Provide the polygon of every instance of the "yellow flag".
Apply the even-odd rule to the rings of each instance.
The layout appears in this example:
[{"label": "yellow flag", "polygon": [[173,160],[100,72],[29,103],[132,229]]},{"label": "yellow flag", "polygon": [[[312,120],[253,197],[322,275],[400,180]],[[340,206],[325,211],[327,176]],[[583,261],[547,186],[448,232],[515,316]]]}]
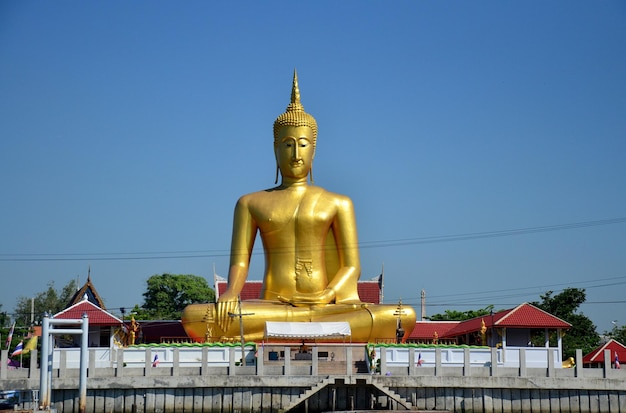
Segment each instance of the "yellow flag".
[{"label": "yellow flag", "polygon": [[37,344],[38,336],[34,335],[33,336],[27,343],[23,350],[22,354],[25,354],[31,351],[31,350],[35,350],[37,348]]}]

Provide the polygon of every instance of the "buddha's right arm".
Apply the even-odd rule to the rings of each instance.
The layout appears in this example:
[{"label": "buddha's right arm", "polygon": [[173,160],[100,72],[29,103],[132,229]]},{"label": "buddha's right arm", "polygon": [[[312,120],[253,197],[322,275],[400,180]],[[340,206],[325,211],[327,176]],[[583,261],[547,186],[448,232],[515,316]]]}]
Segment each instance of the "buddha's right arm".
[{"label": "buddha's right arm", "polygon": [[346,197],[337,197],[337,214],[332,225],[332,230],[335,236],[339,262],[339,267],[336,273],[332,277],[329,283],[328,287],[333,289],[335,292],[336,303],[351,303],[360,302],[357,287],[361,272],[356,221],[352,201]]},{"label": "buddha's right arm", "polygon": [[235,209],[231,247],[230,264],[229,269],[227,290],[219,297],[217,308],[217,317],[219,325],[225,330],[230,323],[231,319],[228,313],[232,313],[236,310],[237,300],[239,295],[242,290],[248,275],[249,263],[256,235],[257,227],[245,201],[245,197],[242,197],[238,202]]}]

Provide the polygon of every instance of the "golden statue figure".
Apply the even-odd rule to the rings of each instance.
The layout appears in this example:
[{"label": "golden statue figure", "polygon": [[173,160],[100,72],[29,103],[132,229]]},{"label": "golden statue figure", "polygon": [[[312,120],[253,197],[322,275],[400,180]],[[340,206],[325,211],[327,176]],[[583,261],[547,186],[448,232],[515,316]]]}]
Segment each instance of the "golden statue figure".
[{"label": "golden statue figure", "polygon": [[[378,305],[360,302],[357,290],[357,283],[361,273],[356,223],[352,202],[348,197],[327,191],[313,184],[312,167],[317,141],[317,125],[315,119],[305,111],[301,103],[297,75],[294,71],[291,99],[286,111],[274,122],[274,149],[277,166],[276,182],[281,174],[280,186],[242,196],[238,201],[235,209],[227,290],[219,297],[217,304],[194,304],[187,307],[182,315],[182,323],[189,336],[200,341],[239,341],[242,330],[245,341],[259,341],[263,339],[266,321],[346,321],[350,323],[353,342],[396,341],[397,305]],[[257,232],[264,246],[265,270],[261,299],[238,302],[238,297],[248,276],[249,264]],[[411,333],[415,324],[415,311],[405,306],[402,321],[405,332],[404,339]],[[212,336],[206,337],[209,330]]]},{"label": "golden statue figure", "polygon": [[128,345],[134,345],[140,329],[139,323],[135,320],[134,315],[132,315],[130,324],[129,333]]}]

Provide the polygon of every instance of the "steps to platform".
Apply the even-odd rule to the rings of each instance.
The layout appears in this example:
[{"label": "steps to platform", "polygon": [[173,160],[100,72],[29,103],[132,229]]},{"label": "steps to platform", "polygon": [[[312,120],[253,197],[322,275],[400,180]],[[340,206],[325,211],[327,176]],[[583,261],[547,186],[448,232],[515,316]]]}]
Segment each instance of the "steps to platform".
[{"label": "steps to platform", "polygon": [[[372,377],[368,376],[349,377],[333,377],[325,378],[314,386],[304,392],[296,399],[282,410],[282,412],[288,412],[306,402],[312,397],[328,386],[337,386],[342,387],[358,385],[374,388],[380,393],[385,396],[398,407],[408,410],[414,409],[412,403],[401,396],[394,391],[385,386],[372,382]],[[358,410],[360,411],[377,411],[375,410]],[[356,412],[357,410],[352,410]]]},{"label": "steps to platform", "polygon": [[389,397],[407,410],[412,410],[412,403],[406,400],[402,397],[386,386],[381,385],[370,381],[370,384],[385,394]]},{"label": "steps to platform", "polygon": [[325,378],[314,386],[303,393],[295,400],[282,411],[287,412],[306,400],[307,399],[318,392],[320,390],[325,387],[330,383],[334,383],[334,379],[330,378]]},{"label": "steps to platform", "polygon": [[326,375],[332,376],[333,375],[345,375],[347,370],[347,365],[345,361],[337,361],[333,362],[320,362],[318,366],[318,374],[323,376]]}]

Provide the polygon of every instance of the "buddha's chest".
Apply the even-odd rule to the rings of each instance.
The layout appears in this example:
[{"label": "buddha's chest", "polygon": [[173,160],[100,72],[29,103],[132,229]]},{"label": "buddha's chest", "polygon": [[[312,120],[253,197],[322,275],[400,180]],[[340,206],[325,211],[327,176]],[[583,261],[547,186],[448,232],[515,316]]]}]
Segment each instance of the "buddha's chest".
[{"label": "buddha's chest", "polygon": [[334,214],[332,205],[327,203],[319,194],[295,194],[277,192],[268,194],[256,205],[251,212],[256,223],[262,233],[272,233],[277,231],[292,232],[297,235],[308,233],[312,235],[317,232],[326,231],[332,221]]}]

